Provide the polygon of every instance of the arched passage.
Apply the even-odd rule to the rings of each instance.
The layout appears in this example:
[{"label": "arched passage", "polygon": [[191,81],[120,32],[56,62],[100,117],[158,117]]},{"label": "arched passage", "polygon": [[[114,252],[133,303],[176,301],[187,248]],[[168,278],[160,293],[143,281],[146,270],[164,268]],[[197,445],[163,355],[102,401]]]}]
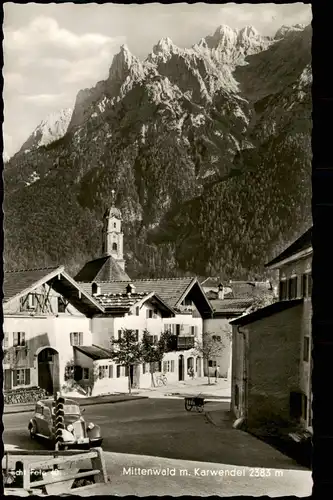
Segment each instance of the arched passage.
[{"label": "arched passage", "polygon": [[38,369],[38,386],[46,390],[49,394],[53,394],[60,389],[59,370],[59,353],[54,349],[50,347],[46,347],[40,351],[37,357]]}]

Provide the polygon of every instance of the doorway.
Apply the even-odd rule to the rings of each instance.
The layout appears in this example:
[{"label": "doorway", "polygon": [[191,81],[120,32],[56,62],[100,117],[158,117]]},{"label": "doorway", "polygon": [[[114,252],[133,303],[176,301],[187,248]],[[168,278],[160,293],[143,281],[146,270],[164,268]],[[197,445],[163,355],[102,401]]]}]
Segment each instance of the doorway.
[{"label": "doorway", "polygon": [[42,350],[38,355],[38,386],[43,389],[49,394],[53,394],[60,389],[59,370],[59,353],[54,349],[49,347]]},{"label": "doorway", "polygon": [[179,355],[178,371],[179,375],[179,381],[183,381],[184,379],[184,357],[183,355]]}]

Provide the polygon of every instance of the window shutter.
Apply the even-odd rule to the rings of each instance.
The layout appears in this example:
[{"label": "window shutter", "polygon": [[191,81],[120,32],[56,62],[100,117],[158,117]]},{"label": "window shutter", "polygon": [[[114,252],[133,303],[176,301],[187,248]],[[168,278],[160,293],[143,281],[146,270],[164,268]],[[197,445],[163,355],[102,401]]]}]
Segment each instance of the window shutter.
[{"label": "window shutter", "polygon": [[121,339],[122,331],[123,330],[118,330],[118,339]]},{"label": "window shutter", "polygon": [[21,332],[21,336],[20,343],[23,347],[25,344],[25,332]]},{"label": "window shutter", "polygon": [[174,372],[174,368],[175,364],[174,360],[171,360],[171,372]]},{"label": "window shutter", "polygon": [[25,369],[25,385],[30,385],[30,369],[28,368],[29,369]]},{"label": "window shutter", "polygon": [[13,370],[13,386],[17,386],[17,370]]},{"label": "window shutter", "polygon": [[9,346],[9,333],[4,332],[4,349],[8,348]]},{"label": "window shutter", "polygon": [[75,345],[73,343],[73,332],[71,332],[70,335],[70,342],[71,346]]},{"label": "window shutter", "polygon": [[12,389],[12,370],[8,369],[5,369],[4,372],[4,388],[5,390],[9,390]]},{"label": "window shutter", "polygon": [[109,365],[109,378],[113,378],[113,365]]},{"label": "window shutter", "polygon": [[123,365],[121,368],[121,374],[122,376],[126,376],[126,373],[125,368]]},{"label": "window shutter", "polygon": [[83,332],[80,332],[79,335],[79,345],[82,346],[83,344]]},{"label": "window shutter", "polygon": [[136,341],[140,340],[139,339],[139,331],[137,328],[135,331],[136,337]]},{"label": "window shutter", "polygon": [[13,345],[16,346],[18,345],[19,337],[19,336],[18,332],[14,332],[13,335]]},{"label": "window shutter", "polygon": [[167,372],[167,363],[165,360],[163,363],[163,372]]}]

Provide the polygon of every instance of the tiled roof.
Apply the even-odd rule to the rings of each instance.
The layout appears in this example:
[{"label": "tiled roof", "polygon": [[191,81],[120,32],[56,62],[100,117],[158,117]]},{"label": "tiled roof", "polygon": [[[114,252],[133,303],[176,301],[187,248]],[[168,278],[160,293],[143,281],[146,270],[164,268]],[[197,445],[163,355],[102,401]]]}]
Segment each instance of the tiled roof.
[{"label": "tiled roof", "polygon": [[230,322],[233,325],[243,326],[249,324],[282,311],[295,306],[299,305],[303,303],[303,298],[299,299],[289,300],[275,302],[267,306],[257,310],[249,314],[240,317]]},{"label": "tiled roof", "polygon": [[36,283],[41,280],[42,280],[59,269],[59,270],[64,268],[54,267],[50,268],[46,268],[32,269],[12,271],[4,271],[4,277],[3,286],[4,300],[5,302],[9,300],[23,291],[32,287]]},{"label": "tiled roof", "polygon": [[108,359],[111,357],[112,351],[103,347],[103,348],[96,345],[91,345],[93,346],[74,346],[74,350],[75,349],[89,357],[94,360],[97,360]]},{"label": "tiled roof", "polygon": [[130,279],[126,272],[122,270],[120,266],[112,256],[106,256],[87,262],[74,278],[76,281],[90,283],[94,281],[129,281]]},{"label": "tiled roof", "polygon": [[[170,306],[174,307],[184,293],[192,283],[194,278],[190,277],[185,278],[176,278],[154,279],[126,280],[128,282],[120,281],[113,281],[109,282],[105,281],[97,281],[101,289],[101,294],[118,294],[124,293],[127,283],[132,283],[135,287],[135,293],[149,293],[154,292],[165,302]],[[91,292],[91,283],[80,283],[83,288],[89,292]]]},{"label": "tiled roof", "polygon": [[238,313],[240,314],[250,307],[254,299],[226,299],[222,300],[220,299],[210,300],[214,313],[236,314]]},{"label": "tiled roof", "polygon": [[234,281],[236,282],[231,281],[228,286],[231,287],[232,291],[228,296],[228,297],[236,299],[240,299],[253,298],[254,294],[256,294],[259,289],[268,291],[271,290],[271,286],[269,282],[242,281]]},{"label": "tiled roof", "polygon": [[95,298],[103,307],[108,308],[117,308],[115,309],[121,308],[128,309],[136,303],[148,295],[148,293],[136,293],[129,296],[125,293],[114,293],[110,294],[95,295]]},{"label": "tiled roof", "polygon": [[282,252],[282,253],[277,256],[272,260],[265,265],[265,267],[269,267],[282,261],[287,258],[292,256],[297,253],[308,248],[312,245],[312,226],[299,238]]}]

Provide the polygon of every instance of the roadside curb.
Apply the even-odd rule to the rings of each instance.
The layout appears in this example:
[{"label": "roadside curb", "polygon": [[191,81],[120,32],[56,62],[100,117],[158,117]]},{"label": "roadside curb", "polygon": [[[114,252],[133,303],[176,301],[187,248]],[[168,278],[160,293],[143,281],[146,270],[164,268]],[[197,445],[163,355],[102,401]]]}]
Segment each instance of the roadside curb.
[{"label": "roadside curb", "polygon": [[[90,402],[88,401],[84,403],[79,403],[81,408],[82,407],[104,404],[114,404],[122,402],[126,402],[138,400],[143,399],[148,399],[148,397],[146,396],[133,396],[135,397],[128,398],[118,399],[114,401],[94,401]],[[25,413],[33,411],[36,403],[34,403],[29,406],[25,407],[15,408],[4,408],[3,413],[3,415],[13,414],[20,413]]]}]

